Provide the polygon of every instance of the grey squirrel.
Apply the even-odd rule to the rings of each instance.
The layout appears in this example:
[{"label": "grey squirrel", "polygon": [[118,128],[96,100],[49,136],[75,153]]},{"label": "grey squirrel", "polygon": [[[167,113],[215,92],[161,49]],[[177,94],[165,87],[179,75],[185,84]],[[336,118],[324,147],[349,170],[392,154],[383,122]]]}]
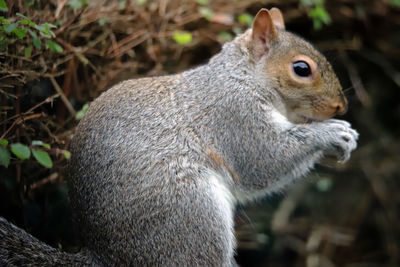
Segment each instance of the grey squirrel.
[{"label": "grey squirrel", "polygon": [[345,162],[355,148],[358,135],[348,122],[330,118],[347,110],[347,103],[338,80],[329,63],[313,46],[295,35],[286,31],[281,12],[276,8],[260,10],[254,19],[253,27],[226,44],[207,64],[179,74],[125,81],[109,89],[93,102],[78,126],[70,148],[72,155],[66,172],[71,202],[86,249],[82,253],[68,254],[51,248],[5,220],[0,218],[0,262],[7,265],[124,266],[235,266],[234,256],[235,246],[233,219],[235,203],[249,201],[281,189],[304,175],[325,155],[332,155]]}]

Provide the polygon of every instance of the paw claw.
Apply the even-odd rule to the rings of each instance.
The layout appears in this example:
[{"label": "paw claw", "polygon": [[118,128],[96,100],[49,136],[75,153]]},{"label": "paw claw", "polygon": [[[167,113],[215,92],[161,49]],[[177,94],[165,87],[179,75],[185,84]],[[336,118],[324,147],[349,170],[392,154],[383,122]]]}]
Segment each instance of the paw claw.
[{"label": "paw claw", "polygon": [[326,152],[332,154],[336,155],[339,163],[344,163],[349,160],[351,153],[357,146],[357,142],[359,135],[357,131],[351,128],[351,124],[345,121],[341,120],[331,119],[315,125],[321,133],[320,134],[324,137],[320,139]]}]

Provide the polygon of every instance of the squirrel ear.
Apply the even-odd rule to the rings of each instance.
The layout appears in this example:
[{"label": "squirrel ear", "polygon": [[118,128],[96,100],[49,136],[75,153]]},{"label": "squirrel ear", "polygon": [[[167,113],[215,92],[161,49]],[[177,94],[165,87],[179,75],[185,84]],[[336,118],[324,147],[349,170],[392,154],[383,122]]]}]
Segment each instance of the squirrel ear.
[{"label": "squirrel ear", "polygon": [[269,12],[272,18],[273,22],[275,25],[277,27],[284,30],[285,29],[285,25],[282,13],[281,12],[279,9],[274,7],[275,8],[270,9]]},{"label": "squirrel ear", "polygon": [[278,33],[274,25],[271,14],[267,9],[264,8],[259,11],[254,19],[253,23],[252,32],[252,48],[255,58],[257,59],[261,58],[263,54],[267,53],[269,51],[270,43],[276,39]]}]

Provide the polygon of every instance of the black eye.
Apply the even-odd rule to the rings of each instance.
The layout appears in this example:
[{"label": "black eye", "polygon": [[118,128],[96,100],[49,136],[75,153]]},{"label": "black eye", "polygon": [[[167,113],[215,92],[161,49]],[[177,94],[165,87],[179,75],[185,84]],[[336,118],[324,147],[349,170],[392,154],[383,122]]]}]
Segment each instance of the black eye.
[{"label": "black eye", "polygon": [[312,74],[310,66],[304,61],[297,61],[293,63],[293,69],[296,74],[301,77],[308,77]]}]

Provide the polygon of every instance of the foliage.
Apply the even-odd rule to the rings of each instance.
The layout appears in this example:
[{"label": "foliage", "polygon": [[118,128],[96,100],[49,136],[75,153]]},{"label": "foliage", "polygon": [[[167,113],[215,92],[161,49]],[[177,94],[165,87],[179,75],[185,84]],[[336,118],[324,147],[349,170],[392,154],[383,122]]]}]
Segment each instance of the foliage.
[{"label": "foliage", "polygon": [[201,5],[208,5],[209,4],[209,0],[196,0],[197,3]]},{"label": "foliage", "polygon": [[[53,40],[56,36],[53,30],[58,27],[53,24],[46,22],[38,24],[22,14],[17,12],[14,16],[8,17],[0,16],[0,51],[4,51],[7,53],[13,53],[13,56],[18,56],[19,51],[14,49],[16,45],[23,44],[25,47],[23,56],[29,59],[32,55],[33,46],[39,52],[42,48],[42,39],[45,43],[45,46],[48,50],[59,53],[63,53],[63,48],[57,42]],[[39,145],[49,150],[50,150],[50,145],[42,142],[43,141],[32,141],[33,148],[18,142],[8,145],[8,140],[4,139],[1,139],[0,156],[0,164],[6,167],[8,167],[11,161],[11,152],[20,160],[28,160],[32,153],[35,159],[43,166],[49,168],[53,166],[52,161],[47,151],[41,150],[33,147]],[[9,9],[4,1],[0,0],[0,11],[6,11]]]},{"label": "foliage", "polygon": [[68,6],[74,10],[75,11],[79,9],[80,9],[86,5],[87,5],[88,0],[68,0]]},{"label": "foliage", "polygon": [[220,38],[222,42],[227,42],[232,40],[233,38],[232,34],[228,32],[224,31],[222,33],[221,31],[218,35],[219,39]]},{"label": "foliage", "polygon": [[391,4],[395,6],[400,7],[400,0],[390,0],[390,4]]},{"label": "foliage", "polygon": [[[38,24],[34,22],[22,14],[17,12],[15,17],[5,18],[4,16],[0,16],[0,50],[8,50],[8,45],[15,45],[20,40],[29,39],[30,43],[26,46],[24,54],[25,57],[30,57],[32,50],[32,45],[38,50],[42,50],[42,38],[45,40],[46,48],[53,52],[62,53],[63,49],[56,41],[52,40],[55,36],[53,29],[58,27],[53,24],[49,23],[45,22],[45,23]],[[0,7],[4,9],[8,9],[4,2],[0,3]]]},{"label": "foliage", "polygon": [[199,7],[198,10],[201,15],[208,20],[211,20],[214,14],[214,13],[210,8],[204,7]]},{"label": "foliage", "polygon": [[39,140],[33,140],[30,147],[26,145],[19,143],[13,143],[9,145],[8,140],[4,139],[0,139],[0,164],[7,168],[9,166],[11,159],[11,155],[10,151],[20,160],[28,160],[32,154],[38,163],[47,168],[52,168],[53,164],[52,160],[49,155],[49,153],[56,154],[62,154],[66,159],[70,159],[70,153],[66,150],[52,149],[50,145]]},{"label": "foliage", "polygon": [[249,27],[251,27],[252,26],[253,16],[247,13],[243,13],[238,16],[238,21],[243,24],[244,24]]},{"label": "foliage", "polygon": [[0,139],[0,164],[1,164],[7,168],[9,166],[11,155],[10,157],[10,153],[7,149],[8,141],[4,139]]},{"label": "foliage", "polygon": [[75,116],[75,119],[78,120],[82,119],[84,116],[89,107],[89,106],[87,103],[82,106],[81,110],[78,111]]},{"label": "foliage", "polygon": [[309,17],[313,20],[314,29],[319,30],[323,27],[324,24],[327,25],[331,24],[331,19],[329,14],[325,8],[324,5],[325,0],[301,0],[300,2],[303,6],[311,8],[308,13]]},{"label": "foliage", "polygon": [[190,32],[180,31],[175,31],[173,35],[174,40],[179,44],[184,45],[189,44],[192,40],[193,37],[191,33]]},{"label": "foliage", "polygon": [[7,4],[6,4],[5,0],[0,0],[0,12],[7,12],[8,10]]}]

